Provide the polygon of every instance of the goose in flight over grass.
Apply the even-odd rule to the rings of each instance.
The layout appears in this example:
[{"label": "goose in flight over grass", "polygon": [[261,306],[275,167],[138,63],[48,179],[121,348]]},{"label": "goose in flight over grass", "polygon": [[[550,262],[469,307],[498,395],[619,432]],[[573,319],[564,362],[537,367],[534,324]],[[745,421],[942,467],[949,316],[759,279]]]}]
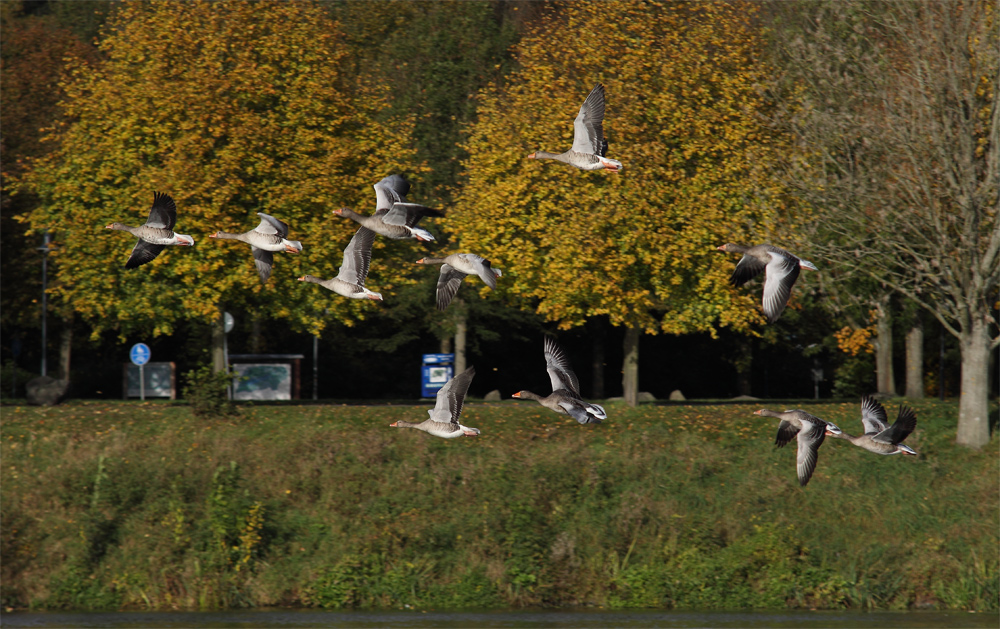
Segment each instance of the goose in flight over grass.
[{"label": "goose in flight over grass", "polygon": [[285,223],[265,213],[257,212],[262,221],[257,227],[250,231],[238,234],[219,231],[209,236],[211,238],[237,240],[251,245],[256,267],[262,283],[266,283],[272,272],[273,262],[273,252],[283,252],[298,254],[303,248],[301,242],[288,240],[289,226]]},{"label": "goose in flight over grass", "polygon": [[136,268],[151,261],[168,245],[175,245],[194,246],[194,240],[190,235],[176,234],[172,231],[176,221],[176,206],[174,200],[168,195],[164,193],[154,192],[154,199],[146,223],[137,227],[131,227],[119,222],[114,222],[106,226],[106,229],[126,231],[139,239],[136,243],[125,265],[127,269]]},{"label": "goose in flight over grass", "polygon": [[570,150],[560,154],[538,151],[527,156],[532,159],[552,159],[569,164],[583,170],[606,170],[618,173],[624,168],[621,162],[606,157],[608,143],[603,134],[603,121],[605,113],[605,99],[604,86],[599,83],[592,90],[583,103],[574,121],[574,140]]},{"label": "goose in flight over grass", "polygon": [[437,392],[435,407],[428,411],[429,418],[419,423],[412,423],[404,421],[393,422],[389,427],[412,428],[424,431],[438,437],[449,439],[465,436],[478,436],[481,431],[477,428],[473,428],[462,425],[458,421],[462,411],[465,397],[475,373],[475,367],[469,367],[467,370],[451,379]]},{"label": "goose in flight over grass", "polygon": [[421,205],[407,202],[405,197],[411,185],[399,174],[385,177],[373,186],[376,192],[376,212],[371,216],[365,216],[347,208],[342,208],[332,211],[335,215],[349,218],[380,235],[393,239],[415,239],[426,242],[435,240],[434,236],[428,231],[416,225],[424,217],[444,217],[443,212]]},{"label": "goose in flight over grass", "polygon": [[526,390],[513,394],[514,398],[535,400],[544,406],[558,413],[570,415],[581,424],[600,423],[607,417],[604,408],[599,405],[585,402],[579,392],[579,385],[577,377],[570,367],[568,359],[559,345],[549,337],[544,338],[544,354],[553,392],[545,397]]},{"label": "goose in flight over grass", "polygon": [[764,271],[765,277],[762,304],[764,313],[770,323],[776,322],[780,317],[788,302],[791,290],[797,279],[801,268],[818,271],[817,267],[811,262],[801,259],[782,249],[767,244],[763,244],[750,247],[743,245],[728,243],[716,248],[720,251],[745,254],[738,263],[730,279],[731,283],[738,288]]},{"label": "goose in flight over grass", "polygon": [[797,475],[800,485],[804,487],[809,481],[815,469],[818,459],[818,451],[827,434],[835,435],[843,432],[835,424],[828,422],[801,410],[787,410],[783,412],[762,409],[754,412],[755,415],[779,418],[780,420],[775,443],[779,448],[784,446],[793,438],[797,438]]},{"label": "goose in flight over grass", "polygon": [[916,451],[902,443],[914,430],[917,422],[916,413],[912,408],[900,406],[896,421],[889,427],[887,420],[887,414],[883,406],[874,397],[864,396],[861,402],[862,421],[864,428],[864,434],[859,436],[853,436],[845,432],[834,433],[828,432],[827,435],[846,440],[861,448],[880,455],[906,454],[911,455],[917,455]]}]

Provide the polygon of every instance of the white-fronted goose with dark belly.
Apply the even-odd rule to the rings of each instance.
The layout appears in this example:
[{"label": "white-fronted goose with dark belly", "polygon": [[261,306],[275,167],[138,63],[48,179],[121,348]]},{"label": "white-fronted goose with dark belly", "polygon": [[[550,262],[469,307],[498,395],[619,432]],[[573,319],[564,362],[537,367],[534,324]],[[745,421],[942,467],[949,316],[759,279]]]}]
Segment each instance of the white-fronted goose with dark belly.
[{"label": "white-fronted goose with dark belly", "polygon": [[599,405],[585,402],[580,395],[578,379],[570,367],[564,352],[552,338],[544,337],[544,354],[553,392],[545,397],[526,390],[513,394],[512,398],[536,400],[544,406],[558,413],[570,415],[581,424],[600,423],[607,417],[604,408]]},{"label": "white-fronted goose with dark belly", "polygon": [[481,431],[477,428],[473,428],[462,425],[458,420],[461,414],[464,403],[464,399],[475,373],[475,368],[470,366],[467,370],[451,379],[437,392],[435,405],[434,409],[428,411],[429,418],[419,423],[413,423],[402,421],[393,422],[390,427],[414,428],[442,438],[449,439],[465,436],[478,436]]},{"label": "white-fronted goose with dark belly", "polygon": [[408,203],[405,197],[411,185],[400,175],[391,175],[384,178],[373,186],[376,192],[376,210],[373,216],[365,216],[347,208],[342,208],[332,211],[335,215],[349,218],[380,235],[393,239],[415,239],[426,242],[435,240],[433,235],[425,229],[416,226],[422,217],[444,217],[443,212],[418,204]]},{"label": "white-fronted goose with dark belly", "polygon": [[533,159],[551,159],[572,165],[583,170],[607,170],[618,173],[623,167],[622,162],[605,157],[608,145],[603,133],[603,121],[605,113],[605,96],[603,84],[597,84],[584,101],[574,122],[574,141],[570,150],[560,154],[554,154],[543,151],[537,151],[526,157]]},{"label": "white-fronted goose with dark belly", "polygon": [[364,286],[370,266],[372,244],[376,233],[362,226],[357,231],[344,251],[343,261],[337,276],[326,281],[312,275],[305,275],[297,280],[318,284],[343,296],[354,299],[363,299],[382,300],[381,293],[373,292]]},{"label": "white-fronted goose with dark belly", "polygon": [[801,259],[784,250],[771,245],[763,244],[750,247],[743,245],[728,243],[716,248],[720,251],[743,254],[729,281],[738,288],[765,270],[765,280],[762,303],[763,311],[771,324],[777,321],[788,303],[791,290],[799,274],[801,268],[818,271],[817,267],[812,263]]},{"label": "white-fronted goose with dark belly", "polygon": [[289,228],[287,224],[265,213],[259,212],[257,214],[262,219],[259,225],[253,230],[243,233],[229,233],[220,231],[209,236],[210,238],[225,239],[232,239],[251,244],[256,267],[262,283],[266,283],[271,274],[273,265],[273,252],[299,253],[303,247],[301,242],[288,240]]},{"label": "white-fronted goose with dark belly", "polygon": [[492,289],[496,289],[496,279],[502,275],[501,270],[492,268],[490,261],[478,255],[470,253],[450,254],[444,258],[433,258],[427,257],[416,261],[417,264],[441,264],[436,290],[436,305],[439,310],[445,310],[455,296],[465,277],[469,275],[477,275]]},{"label": "white-fronted goose with dark belly", "polygon": [[815,469],[818,458],[818,451],[827,434],[838,434],[842,431],[835,424],[828,422],[801,410],[788,410],[781,412],[762,409],[754,412],[755,415],[780,418],[775,444],[780,448],[787,444],[793,437],[797,439],[797,476],[801,486],[805,486],[809,481]]},{"label": "white-fronted goose with dark belly", "polygon": [[901,406],[896,421],[889,427],[887,421],[887,414],[883,406],[875,399],[869,396],[864,396],[861,402],[862,418],[865,434],[858,436],[853,436],[845,432],[836,433],[827,433],[831,436],[849,441],[855,445],[871,452],[882,455],[906,454],[911,455],[917,455],[916,451],[901,442],[915,430],[917,420],[915,412],[912,408]]},{"label": "white-fronted goose with dark belly", "polygon": [[194,240],[190,235],[176,234],[172,231],[176,221],[176,204],[168,194],[154,192],[154,199],[145,224],[137,227],[131,227],[119,222],[114,222],[106,226],[107,229],[126,231],[139,239],[136,243],[125,265],[129,269],[136,268],[151,261],[168,245],[175,245],[194,246]]}]

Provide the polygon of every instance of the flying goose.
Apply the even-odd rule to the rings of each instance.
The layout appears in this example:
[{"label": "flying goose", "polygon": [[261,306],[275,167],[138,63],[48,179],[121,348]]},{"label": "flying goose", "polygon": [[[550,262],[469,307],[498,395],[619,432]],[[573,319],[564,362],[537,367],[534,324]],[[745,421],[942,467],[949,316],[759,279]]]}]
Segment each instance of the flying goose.
[{"label": "flying goose", "polygon": [[256,214],[262,218],[260,223],[255,229],[241,234],[229,233],[220,231],[209,236],[210,238],[227,239],[232,239],[251,244],[256,267],[262,283],[266,283],[272,272],[273,260],[273,252],[299,253],[303,247],[300,241],[287,240],[289,229],[287,224],[265,213],[259,212]]},{"label": "flying goose", "polygon": [[603,122],[605,111],[605,101],[604,86],[598,82],[584,101],[574,122],[574,141],[570,150],[560,154],[554,154],[543,151],[537,151],[526,157],[534,159],[552,159],[563,162],[584,170],[608,170],[617,173],[623,169],[622,162],[605,157],[608,147],[608,143],[603,134]]},{"label": "flying goose", "polygon": [[842,432],[835,424],[823,420],[801,410],[787,410],[783,412],[762,409],[754,412],[755,415],[780,418],[775,444],[780,448],[787,444],[793,437],[797,437],[797,474],[800,485],[805,486],[809,481],[817,464],[819,448],[822,444],[827,434],[836,435]]},{"label": "flying goose", "polygon": [[554,340],[549,337],[544,338],[544,354],[546,362],[546,368],[550,376],[553,392],[546,397],[524,390],[514,394],[512,398],[536,400],[544,406],[558,413],[570,415],[581,424],[599,423],[606,418],[606,411],[599,405],[585,402],[579,394],[579,385],[577,377],[570,367],[566,355]]},{"label": "flying goose", "polygon": [[461,414],[466,393],[475,374],[475,368],[470,366],[467,370],[448,381],[436,394],[436,401],[434,409],[428,410],[429,418],[419,423],[412,423],[404,421],[393,422],[389,427],[406,427],[422,430],[434,436],[450,439],[462,436],[478,436],[481,431],[477,428],[467,427],[459,423],[458,419]]},{"label": "flying goose", "polygon": [[847,440],[857,446],[874,453],[882,455],[890,455],[902,453],[910,455],[917,455],[916,451],[901,443],[915,428],[917,419],[914,409],[900,405],[898,417],[891,427],[887,424],[887,414],[883,406],[875,399],[869,396],[864,396],[861,402],[862,418],[865,434],[858,436],[853,436],[845,432],[833,433],[827,433],[828,435]]},{"label": "flying goose", "polygon": [[376,192],[376,212],[371,216],[361,215],[348,208],[342,208],[332,211],[335,215],[349,218],[380,235],[393,239],[408,239],[413,238],[426,242],[435,240],[434,236],[426,230],[415,225],[425,216],[444,217],[443,212],[418,204],[408,203],[405,198],[411,186],[401,175],[389,175],[373,185]]},{"label": "flying goose", "polygon": [[168,195],[164,193],[154,192],[154,199],[145,224],[137,227],[131,227],[119,222],[114,222],[106,226],[106,229],[126,231],[139,239],[136,243],[125,265],[127,269],[136,268],[151,261],[168,245],[177,245],[194,246],[194,239],[188,235],[176,234],[172,231],[176,221],[176,206],[174,200]]},{"label": "flying goose", "polygon": [[791,290],[799,274],[801,268],[818,271],[817,267],[811,262],[801,259],[782,249],[765,244],[748,247],[743,245],[728,243],[716,248],[720,251],[743,254],[729,281],[738,288],[765,270],[765,280],[762,303],[764,312],[771,324],[778,320],[789,300]]},{"label": "flying goose", "polygon": [[501,270],[492,268],[490,261],[478,255],[471,253],[450,254],[444,258],[436,258],[426,257],[416,261],[417,264],[442,264],[437,284],[436,297],[437,309],[444,311],[451,302],[459,289],[464,278],[469,275],[478,275],[490,289],[496,289],[496,279],[502,275]]},{"label": "flying goose", "polygon": [[366,280],[370,265],[372,245],[375,237],[375,232],[364,227],[360,227],[345,248],[343,262],[336,277],[326,280],[309,275],[298,278],[299,281],[315,283],[346,297],[356,299],[362,299],[383,300],[382,295],[365,288],[364,284]]}]

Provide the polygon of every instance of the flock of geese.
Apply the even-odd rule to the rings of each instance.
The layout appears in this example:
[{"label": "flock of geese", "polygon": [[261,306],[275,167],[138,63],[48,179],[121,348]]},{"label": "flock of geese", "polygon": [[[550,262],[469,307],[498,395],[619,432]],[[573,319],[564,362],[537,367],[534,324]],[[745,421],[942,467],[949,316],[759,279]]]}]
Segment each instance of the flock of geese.
[{"label": "flock of geese", "polygon": [[[423,217],[443,218],[443,212],[406,200],[410,185],[401,175],[391,174],[375,184],[376,209],[370,217],[342,207],[332,214],[350,219],[361,225],[345,249],[338,275],[326,280],[307,274],[298,280],[318,284],[346,298],[384,300],[381,294],[365,287],[375,235],[395,240],[414,239],[425,242],[435,241],[431,233],[417,225]],[[798,443],[797,466],[799,483],[805,486],[814,471],[820,446],[827,435],[847,440],[876,454],[917,453],[900,442],[915,429],[916,417],[912,409],[901,407],[896,423],[888,427],[884,408],[872,397],[862,399],[863,436],[851,437],[832,424],[800,410],[779,412],[762,409],[754,414],[780,418],[776,445],[782,447],[795,437]],[[764,272],[762,310],[770,323],[779,320],[801,269],[818,270],[815,265],[771,244],[748,246],[728,243],[716,248],[723,252],[743,254],[729,280],[737,288]],[[574,121],[574,139],[571,149],[559,155],[538,150],[526,157],[533,159],[551,159],[585,170],[604,170],[617,173],[623,169],[622,162],[606,157],[608,143],[603,134],[605,96],[603,84],[597,84],[585,99]],[[535,400],[550,410],[570,416],[582,424],[599,423],[607,417],[603,407],[582,400],[577,379],[564,352],[552,338],[544,338],[544,356],[553,391],[546,397],[529,391],[514,393],[513,398]],[[146,223],[135,228],[115,221],[107,229],[126,231],[138,238],[124,267],[132,269],[151,262],[168,245],[194,246],[194,237],[173,232],[177,214],[175,201],[168,195],[156,191]],[[475,373],[473,366],[448,381],[438,392],[435,407],[428,412],[431,417],[420,423],[397,421],[390,426],[415,428],[443,438],[480,435],[480,429],[463,426],[459,421],[465,397]],[[259,211],[260,225],[244,233],[215,232],[209,238],[250,243],[255,265],[263,284],[271,277],[275,251],[296,254],[303,250],[302,242],[289,240],[289,225],[274,217]],[[419,264],[441,265],[436,290],[436,308],[444,311],[454,298],[465,276],[476,275],[493,290],[503,272],[492,267],[490,260],[473,253],[454,253],[442,258],[426,257],[415,262]]]}]

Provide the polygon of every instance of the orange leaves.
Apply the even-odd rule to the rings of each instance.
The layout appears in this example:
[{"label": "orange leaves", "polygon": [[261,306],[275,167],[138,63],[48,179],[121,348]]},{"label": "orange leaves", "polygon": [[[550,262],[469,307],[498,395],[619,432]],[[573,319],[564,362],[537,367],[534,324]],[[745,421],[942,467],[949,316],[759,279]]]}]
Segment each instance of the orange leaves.
[{"label": "orange leaves", "polygon": [[[761,163],[773,158],[770,132],[760,124],[759,111],[764,105],[755,87],[764,72],[756,53],[760,43],[744,17],[753,6],[712,3],[582,3],[569,5],[521,41],[518,52],[521,70],[512,74],[503,89],[483,91],[479,116],[468,141],[467,181],[450,220],[465,249],[481,251],[504,269],[518,267],[517,282],[506,282],[499,290],[517,298],[540,298],[536,312],[564,327],[581,324],[589,315],[606,314],[617,324],[678,333],[709,329],[718,324],[746,327],[755,317],[730,290],[714,248],[722,242],[745,237],[748,228],[767,218],[781,202],[767,192],[781,187],[763,178]],[[527,154],[538,149],[561,153],[573,143],[573,119],[586,95],[596,82],[604,82],[608,99],[603,131],[610,144],[607,155],[626,164],[622,174],[578,171],[558,163],[524,160]]]}]

